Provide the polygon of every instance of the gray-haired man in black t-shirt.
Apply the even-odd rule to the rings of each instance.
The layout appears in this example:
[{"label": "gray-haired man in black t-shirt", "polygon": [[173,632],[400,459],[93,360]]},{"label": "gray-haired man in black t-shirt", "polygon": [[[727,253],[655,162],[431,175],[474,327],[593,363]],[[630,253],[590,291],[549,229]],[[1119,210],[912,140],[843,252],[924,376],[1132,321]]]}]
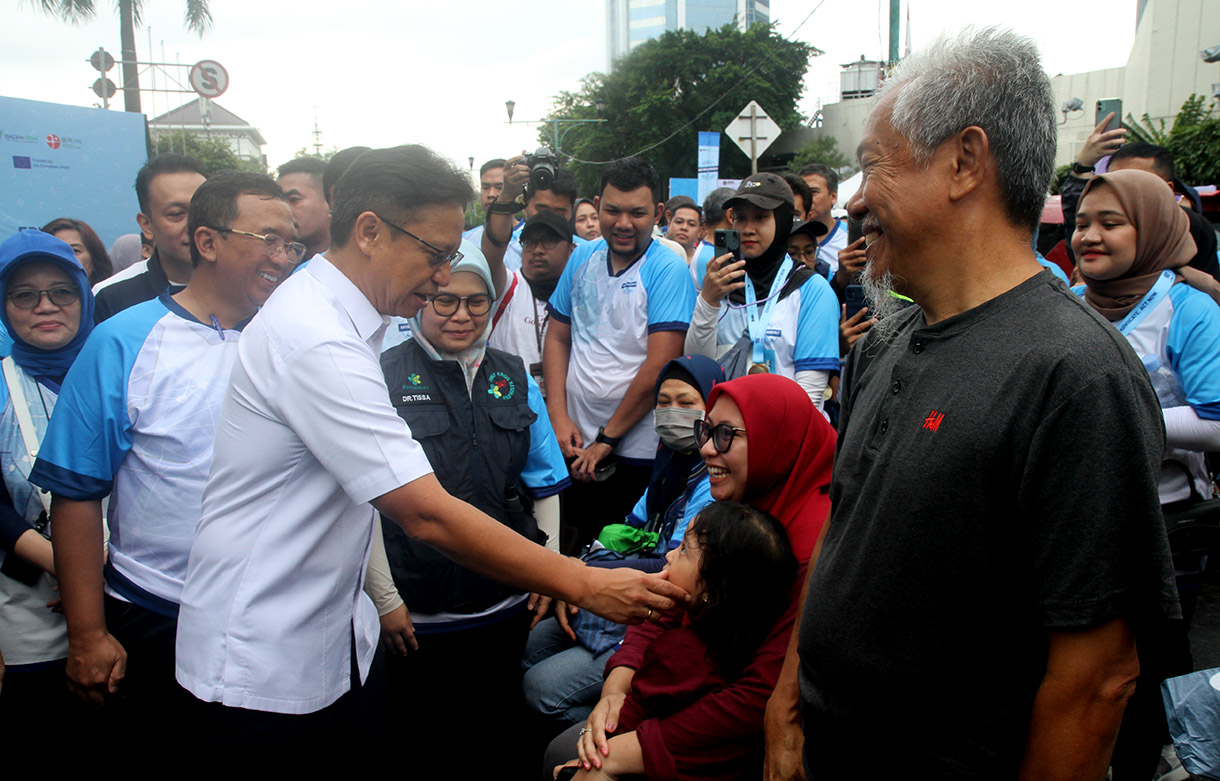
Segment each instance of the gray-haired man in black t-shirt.
[{"label": "gray-haired man in black t-shirt", "polygon": [[807,589],[801,621],[766,718],[770,777],[793,777],[803,761],[810,778],[845,778],[862,767],[928,778],[1103,778],[1138,671],[1135,636],[1145,621],[1177,614],[1177,604],[1156,487],[1164,436],[1157,401],[1143,367],[1116,330],[1085,308],[1038,266],[1029,245],[1053,170],[1055,123],[1051,88],[1032,41],[990,28],[940,42],[908,60],[884,88],[857,151],[865,178],[848,211],[864,223],[872,301],[885,302],[888,284],[920,305],[884,318],[852,351],[844,371],[832,514]]}]

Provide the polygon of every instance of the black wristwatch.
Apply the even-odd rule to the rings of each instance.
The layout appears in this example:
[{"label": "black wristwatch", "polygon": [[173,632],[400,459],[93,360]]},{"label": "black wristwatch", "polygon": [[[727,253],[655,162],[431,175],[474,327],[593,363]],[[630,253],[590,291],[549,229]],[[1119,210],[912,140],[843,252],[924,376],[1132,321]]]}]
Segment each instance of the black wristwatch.
[{"label": "black wristwatch", "polygon": [[488,212],[493,213],[514,215],[526,208],[524,204],[516,201],[510,202],[504,202],[494,201],[489,205]]},{"label": "black wristwatch", "polygon": [[622,437],[610,437],[605,434],[605,426],[600,426],[594,442],[608,445],[612,451],[616,450],[622,441]]},{"label": "black wristwatch", "polygon": [[1093,173],[1095,172],[1095,166],[1085,166],[1078,162],[1074,162],[1071,167],[1071,171],[1078,176]]}]

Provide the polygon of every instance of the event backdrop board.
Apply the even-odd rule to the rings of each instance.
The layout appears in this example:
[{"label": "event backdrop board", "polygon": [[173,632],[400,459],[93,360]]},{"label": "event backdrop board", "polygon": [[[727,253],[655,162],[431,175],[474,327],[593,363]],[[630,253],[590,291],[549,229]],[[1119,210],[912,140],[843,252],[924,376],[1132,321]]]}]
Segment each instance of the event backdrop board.
[{"label": "event backdrop board", "polygon": [[147,159],[145,115],[4,97],[0,97],[0,241],[25,228],[38,228],[57,217],[79,218],[94,228],[108,249],[119,235],[139,231],[135,218],[139,209],[134,189],[135,176]]}]

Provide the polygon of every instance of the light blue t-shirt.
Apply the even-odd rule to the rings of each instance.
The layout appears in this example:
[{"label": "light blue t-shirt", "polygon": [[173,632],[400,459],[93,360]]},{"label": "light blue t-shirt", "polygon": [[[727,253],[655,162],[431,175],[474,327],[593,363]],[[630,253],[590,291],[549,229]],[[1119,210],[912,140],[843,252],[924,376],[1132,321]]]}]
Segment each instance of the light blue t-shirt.
[{"label": "light blue t-shirt", "polygon": [[[30,480],[57,495],[77,501],[99,500],[109,495],[109,562],[123,579],[158,598],[178,604],[196,525],[200,520],[202,494],[210,470],[215,427],[237,352],[240,330],[224,330],[199,322],[166,294],[128,308],[96,327],[68,372]],[[110,587],[133,602],[141,599],[108,580]]]}]

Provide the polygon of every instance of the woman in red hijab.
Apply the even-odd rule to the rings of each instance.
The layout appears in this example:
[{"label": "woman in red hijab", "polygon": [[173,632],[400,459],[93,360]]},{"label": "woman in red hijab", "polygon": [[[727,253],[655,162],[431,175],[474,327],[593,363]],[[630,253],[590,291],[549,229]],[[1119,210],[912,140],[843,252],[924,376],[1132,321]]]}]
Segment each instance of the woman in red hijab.
[{"label": "woman in red hijab", "polygon": [[[711,391],[706,419],[695,424],[708,468],[713,499],[745,502],[776,517],[785,526],[801,568],[789,598],[789,605],[739,679],[667,718],[646,720],[636,728],[639,765],[627,772],[644,773],[650,778],[733,778],[744,764],[763,767],[763,713],[779,675],[795,618],[800,588],[805,579],[805,567],[830,510],[829,491],[836,433],[796,382],[774,374],[752,374],[718,385]],[[614,734],[620,708],[649,643],[660,633],[682,621],[682,612],[661,615],[653,621],[629,628],[620,650],[609,660],[601,700],[584,726],[600,751]],[[567,759],[548,754],[548,766]]]}]

